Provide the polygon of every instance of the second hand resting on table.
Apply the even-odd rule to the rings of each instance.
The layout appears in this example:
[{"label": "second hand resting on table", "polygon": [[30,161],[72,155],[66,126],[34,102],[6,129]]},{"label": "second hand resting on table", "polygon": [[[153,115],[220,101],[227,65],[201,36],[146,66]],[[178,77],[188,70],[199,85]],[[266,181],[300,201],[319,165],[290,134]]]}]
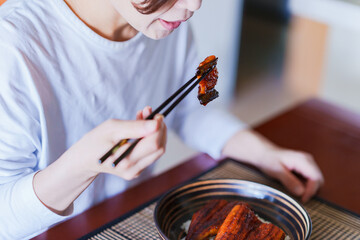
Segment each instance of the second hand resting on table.
[{"label": "second hand resting on table", "polygon": [[[251,130],[243,130],[236,133],[226,144],[223,150],[223,154],[235,159],[241,159],[246,163],[253,165],[269,176],[281,182],[285,187],[289,191],[296,196],[301,197],[302,202],[307,202],[318,190],[324,182],[323,176],[312,156],[304,152],[285,149],[277,146],[256,132]],[[295,172],[305,178],[305,182],[298,178],[293,172]]]}]

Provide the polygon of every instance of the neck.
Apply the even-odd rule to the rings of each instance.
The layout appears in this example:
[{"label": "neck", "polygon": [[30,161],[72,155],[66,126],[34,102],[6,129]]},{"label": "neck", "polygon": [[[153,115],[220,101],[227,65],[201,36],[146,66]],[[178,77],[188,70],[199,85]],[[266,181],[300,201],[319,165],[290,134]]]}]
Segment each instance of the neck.
[{"label": "neck", "polygon": [[80,19],[90,28],[95,32],[105,38],[115,41],[125,41],[130,39],[135,36],[137,32],[116,10],[113,6],[110,1],[106,0],[65,0],[65,1],[69,7],[77,16]]}]

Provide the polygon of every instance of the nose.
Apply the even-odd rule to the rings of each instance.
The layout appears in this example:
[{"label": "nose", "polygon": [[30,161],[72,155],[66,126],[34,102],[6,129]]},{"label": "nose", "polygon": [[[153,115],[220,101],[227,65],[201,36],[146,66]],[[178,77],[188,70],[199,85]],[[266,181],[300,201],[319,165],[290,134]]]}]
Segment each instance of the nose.
[{"label": "nose", "polygon": [[201,7],[202,1],[203,0],[178,0],[177,5],[178,7],[186,9],[192,12],[196,11],[197,10]]}]

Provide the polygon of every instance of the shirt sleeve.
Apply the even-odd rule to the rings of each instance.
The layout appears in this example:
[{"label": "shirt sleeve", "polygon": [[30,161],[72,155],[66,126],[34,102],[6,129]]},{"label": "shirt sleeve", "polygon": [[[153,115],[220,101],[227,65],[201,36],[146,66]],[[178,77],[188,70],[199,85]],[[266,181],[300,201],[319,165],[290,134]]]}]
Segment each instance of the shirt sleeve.
[{"label": "shirt sleeve", "polygon": [[[173,124],[175,130],[183,140],[184,142],[197,149],[210,155],[214,158],[220,158],[222,150],[227,141],[237,132],[248,127],[247,125],[239,120],[228,111],[225,106],[221,106],[213,103],[217,100],[216,99],[205,106],[201,106],[197,98],[197,86],[183,101],[176,110],[176,115]],[[193,77],[199,64],[203,59],[198,58],[195,44],[193,39],[193,35],[190,26],[187,32],[185,48],[187,52],[186,57],[185,69],[183,79],[186,80]],[[220,74],[219,81],[223,81],[221,78],[221,72]]]},{"label": "shirt sleeve", "polygon": [[41,142],[42,134],[40,122],[39,105],[35,88],[32,86],[31,81],[35,74],[28,59],[19,51],[14,47],[5,45],[3,41],[0,41],[0,87],[0,114],[1,118],[0,125],[0,215],[0,239],[25,239],[35,233],[39,233],[55,223],[61,221],[64,217],[57,215],[44,206],[36,196],[32,185],[33,177],[38,168],[38,160],[42,157],[44,153],[41,148]]}]

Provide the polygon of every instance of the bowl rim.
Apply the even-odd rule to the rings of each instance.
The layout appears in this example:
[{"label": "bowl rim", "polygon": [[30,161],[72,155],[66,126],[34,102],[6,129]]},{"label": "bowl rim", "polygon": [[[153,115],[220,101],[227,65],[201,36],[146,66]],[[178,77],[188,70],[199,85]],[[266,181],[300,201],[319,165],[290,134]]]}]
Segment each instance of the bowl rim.
[{"label": "bowl rim", "polygon": [[200,184],[204,182],[210,182],[208,181],[217,182],[238,182],[250,185],[268,189],[275,193],[285,197],[287,200],[291,200],[300,211],[303,212],[304,216],[308,223],[308,230],[304,240],[309,240],[312,232],[312,222],[311,218],[309,214],[305,208],[300,202],[284,192],[264,184],[259,183],[252,181],[239,179],[229,178],[212,178],[210,179],[201,179],[193,180],[184,183],[177,186],[173,187],[161,195],[161,197],[157,200],[153,215],[154,220],[157,231],[160,237],[166,240],[170,240],[162,231],[159,225],[156,215],[159,210],[159,206],[162,201],[172,193],[180,189],[193,184]]}]

